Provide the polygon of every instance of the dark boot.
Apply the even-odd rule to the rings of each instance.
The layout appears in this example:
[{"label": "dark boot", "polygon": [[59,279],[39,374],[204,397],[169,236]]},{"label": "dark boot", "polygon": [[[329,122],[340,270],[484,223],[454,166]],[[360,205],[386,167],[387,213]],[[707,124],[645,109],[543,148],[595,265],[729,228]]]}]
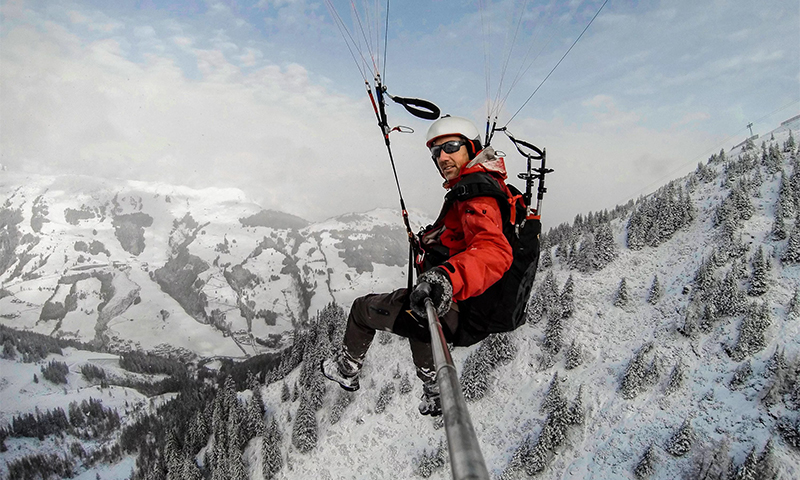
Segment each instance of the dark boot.
[{"label": "dark boot", "polygon": [[419,410],[422,415],[429,415],[433,417],[440,416],[442,413],[441,400],[439,388],[436,382],[423,383],[423,394],[421,397],[421,401],[419,405]]},{"label": "dark boot", "polygon": [[321,364],[321,371],[326,378],[339,384],[344,390],[351,391],[355,391],[359,389],[359,374],[361,369],[362,363],[348,354],[343,348],[339,355],[323,360]]}]

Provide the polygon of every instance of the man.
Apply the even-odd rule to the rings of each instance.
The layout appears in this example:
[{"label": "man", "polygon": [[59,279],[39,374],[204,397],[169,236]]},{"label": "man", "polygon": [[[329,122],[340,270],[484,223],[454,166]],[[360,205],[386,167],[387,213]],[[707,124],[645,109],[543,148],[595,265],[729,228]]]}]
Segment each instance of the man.
[{"label": "man", "polygon": [[[436,416],[441,415],[441,404],[437,385],[424,304],[425,292],[429,290],[448,341],[457,334],[459,326],[459,302],[477,298],[502,277],[512,264],[512,249],[503,232],[502,200],[494,196],[475,196],[464,200],[446,201],[439,218],[420,235],[419,241],[424,254],[423,272],[411,293],[405,287],[390,293],[366,295],[355,300],[349,315],[342,349],[335,357],[323,361],[321,368],[324,375],[346,390],[353,391],[359,389],[359,372],[376,330],[386,330],[408,338],[418,377],[423,381],[423,395],[419,408],[420,414]],[[482,172],[495,179],[500,191],[509,193],[505,184],[506,174],[503,159],[496,156],[492,147],[482,149],[479,131],[468,119],[446,116],[433,123],[428,131],[426,141],[446,189],[452,190],[468,175]]]}]

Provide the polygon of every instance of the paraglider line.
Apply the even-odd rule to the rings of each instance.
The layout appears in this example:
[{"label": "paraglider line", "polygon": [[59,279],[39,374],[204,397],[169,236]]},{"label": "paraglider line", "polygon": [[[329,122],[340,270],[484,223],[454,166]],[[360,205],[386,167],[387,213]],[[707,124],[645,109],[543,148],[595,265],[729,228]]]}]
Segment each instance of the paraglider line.
[{"label": "paraglider line", "polygon": [[570,47],[533,92],[514,114],[505,125],[506,127],[514,119],[533,97],[552,74],[555,70],[562,62],[582,37],[597,17],[608,2],[610,0],[605,0],[605,1],[598,10],[581,33],[572,44]]}]

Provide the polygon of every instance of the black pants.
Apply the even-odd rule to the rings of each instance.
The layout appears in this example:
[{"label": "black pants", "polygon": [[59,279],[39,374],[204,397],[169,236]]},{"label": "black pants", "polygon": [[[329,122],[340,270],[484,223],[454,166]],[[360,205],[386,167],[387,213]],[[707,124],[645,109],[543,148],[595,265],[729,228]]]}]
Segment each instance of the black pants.
[{"label": "black pants", "polygon": [[[357,298],[351,307],[344,338],[344,347],[353,358],[363,361],[377,330],[388,331],[409,339],[413,359],[418,377],[424,382],[431,382],[435,380],[435,368],[430,343],[431,339],[426,319],[417,320],[411,313],[408,304],[408,290],[404,288],[390,293],[380,294],[372,294]],[[458,324],[458,312],[452,309],[440,319],[446,337],[450,339]]]}]

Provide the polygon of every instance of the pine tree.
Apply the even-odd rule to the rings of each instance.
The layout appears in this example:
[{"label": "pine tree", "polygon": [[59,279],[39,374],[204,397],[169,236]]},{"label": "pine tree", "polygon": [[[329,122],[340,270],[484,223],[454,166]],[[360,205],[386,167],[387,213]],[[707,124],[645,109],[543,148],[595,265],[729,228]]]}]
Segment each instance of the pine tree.
[{"label": "pine tree", "polygon": [[736,344],[733,348],[728,350],[728,354],[736,361],[740,361],[749,356],[761,350],[766,347],[765,331],[771,325],[771,320],[766,302],[756,305],[751,305],[740,325],[739,329],[739,333]]},{"label": "pine tree", "polygon": [[776,208],[775,211],[773,226],[771,233],[772,238],[779,241],[787,238],[788,234],[785,223],[783,215],[780,208]]},{"label": "pine tree", "polygon": [[404,373],[400,380],[399,391],[400,395],[406,395],[412,391],[412,385],[409,379],[408,373]]},{"label": "pine tree", "polygon": [[377,402],[375,408],[375,413],[382,413],[393,397],[395,390],[395,386],[393,382],[389,381],[381,388]]},{"label": "pine tree", "polygon": [[569,370],[573,369],[579,366],[583,363],[583,355],[581,346],[573,339],[566,353],[565,366],[566,369]]},{"label": "pine tree", "polygon": [[738,367],[735,371],[730,381],[729,386],[731,390],[737,390],[741,388],[751,377],[753,372],[751,363],[748,359]]},{"label": "pine tree", "polygon": [[756,252],[751,259],[752,273],[750,280],[750,286],[747,293],[752,296],[760,296],[767,292],[768,288],[767,282],[768,278],[768,264],[764,257],[762,246],[759,246]]},{"label": "pine tree", "polygon": [[280,447],[282,442],[282,436],[278,428],[277,420],[271,415],[265,424],[261,451],[262,459],[262,474],[265,480],[272,480],[282,467],[283,463]]},{"label": "pine tree", "polygon": [[561,292],[559,300],[561,315],[561,317],[566,319],[571,317],[574,311],[574,283],[573,276],[570,275]]},{"label": "pine tree", "polygon": [[627,288],[626,278],[623,277],[620,283],[613,302],[614,306],[621,307],[628,305],[629,301],[629,296]]},{"label": "pine tree", "polygon": [[795,198],[795,193],[792,187],[791,180],[783,170],[781,170],[781,181],[776,208],[781,216],[785,218],[790,218],[794,216],[796,211]]},{"label": "pine tree", "polygon": [[564,325],[563,317],[557,312],[553,312],[548,317],[543,344],[543,350],[551,356],[556,355],[561,349],[563,343],[562,336]]},{"label": "pine tree", "polygon": [[183,469],[182,460],[179,454],[180,453],[177,445],[177,441],[173,432],[169,431],[166,438],[164,448],[164,454],[167,471],[166,480],[180,480]]},{"label": "pine tree", "polygon": [[660,284],[657,274],[655,274],[650,288],[646,300],[649,304],[653,305],[657,304],[663,294],[663,289]]},{"label": "pine tree", "polygon": [[729,270],[722,281],[718,285],[714,292],[713,299],[713,303],[717,313],[722,316],[731,315],[736,315],[744,311],[746,308],[745,298],[742,291],[739,290],[738,281],[734,272]]},{"label": "pine tree", "polygon": [[281,396],[281,402],[285,402],[291,399],[291,393],[288,386],[286,382],[284,381],[282,385]]},{"label": "pine tree", "polygon": [[187,453],[183,455],[183,461],[181,474],[179,478],[182,480],[203,480],[203,475],[195,460],[195,456]]},{"label": "pine tree", "polygon": [[623,376],[620,389],[623,398],[628,399],[632,399],[642,392],[647,385],[646,378],[648,369],[648,365],[646,361],[646,355],[651,351],[653,347],[652,343],[647,343],[640,348],[629,363]]},{"label": "pine tree", "polygon": [[789,305],[789,315],[795,319],[800,318],[800,288],[795,288],[794,295],[793,295]]},{"label": "pine tree", "polygon": [[669,380],[667,386],[665,390],[665,395],[670,395],[680,389],[683,385],[686,376],[684,364],[680,361],[678,361],[673,368],[670,374]]},{"label": "pine tree", "polygon": [[796,220],[788,241],[787,247],[781,259],[785,263],[800,263],[800,220]]},{"label": "pine tree", "polygon": [[566,404],[566,400],[561,390],[560,381],[558,374],[558,372],[554,373],[554,374],[547,392],[540,408],[542,412],[550,413],[556,409],[562,404]]},{"label": "pine tree", "polygon": [[790,156],[796,146],[794,137],[793,136],[791,129],[789,132],[789,136],[785,142],[784,145],[784,151],[790,154]]},{"label": "pine tree", "polygon": [[583,384],[579,388],[574,400],[572,404],[569,409],[569,423],[573,425],[583,425],[585,418],[585,411],[583,406],[582,395]]},{"label": "pine tree", "polygon": [[714,284],[714,264],[713,257],[703,261],[695,275],[694,281],[696,289],[701,293],[706,293],[710,292]]},{"label": "pine tree", "polygon": [[639,480],[645,480],[655,473],[655,456],[652,443],[647,449],[642,457],[637,464],[634,470],[634,476]]},{"label": "pine tree", "polygon": [[614,241],[613,234],[609,223],[602,223],[595,229],[596,262],[594,268],[599,270],[611,263],[618,255],[616,245]]},{"label": "pine tree", "polygon": [[343,390],[339,390],[338,395],[331,409],[330,418],[330,424],[336,424],[340,420],[346,408],[352,401],[352,393]]},{"label": "pine tree", "polygon": [[300,453],[308,453],[316,446],[317,442],[318,426],[314,408],[311,406],[310,401],[307,396],[303,395],[295,416],[292,434],[292,443]]},{"label": "pine tree", "polygon": [[666,446],[667,452],[676,457],[681,457],[690,451],[696,437],[693,429],[691,425],[690,419],[687,418],[679,429],[669,440]]},{"label": "pine tree", "polygon": [[543,281],[533,293],[531,296],[531,302],[528,309],[528,321],[532,324],[538,323],[542,318],[546,318],[550,313],[556,311],[559,307],[559,295],[557,283],[554,273],[550,270]]},{"label": "pine tree", "polygon": [[547,269],[552,267],[553,263],[551,252],[550,248],[543,248],[539,262],[539,269]]},{"label": "pine tree", "polygon": [[464,396],[467,401],[475,401],[484,397],[487,391],[490,371],[489,367],[479,349],[470,353],[465,360],[460,379],[461,386]]}]

